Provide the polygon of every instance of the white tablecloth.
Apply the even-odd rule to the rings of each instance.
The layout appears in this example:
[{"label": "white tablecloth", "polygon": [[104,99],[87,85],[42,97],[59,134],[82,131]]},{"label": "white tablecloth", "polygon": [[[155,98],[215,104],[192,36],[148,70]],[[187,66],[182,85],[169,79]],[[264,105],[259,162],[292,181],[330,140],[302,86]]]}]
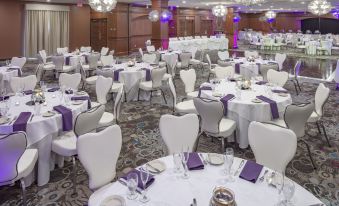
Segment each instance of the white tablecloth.
[{"label": "white tablecloth", "polygon": [[183,51],[191,51],[191,49],[189,48],[195,47],[201,50],[205,49],[216,50],[224,50],[228,49],[228,39],[226,38],[208,38],[204,39],[200,39],[182,40],[170,40],[169,43],[169,49]]},{"label": "white tablecloth", "polygon": [[[167,168],[163,173],[155,176],[155,181],[147,190],[147,194],[151,201],[145,205],[160,206],[187,206],[191,204],[194,197],[197,201],[197,205],[202,206],[207,206],[209,205],[213,190],[217,186],[224,186],[230,189],[234,192],[237,206],[271,206],[279,202],[278,190],[274,187],[268,186],[266,182],[258,182],[254,183],[235,177],[235,182],[225,183],[225,176],[223,173],[223,166],[218,166],[206,165],[204,170],[189,171],[190,179],[182,179],[182,174],[174,173],[173,157],[169,156],[159,159],[165,163]],[[108,185],[92,194],[89,200],[89,206],[99,206],[104,199],[112,195],[121,195],[125,200],[127,206],[137,206],[144,205],[137,200],[131,200],[127,199],[127,195],[128,191],[127,187],[118,182],[115,182]],[[296,183],[294,183],[295,187],[295,192],[292,201],[296,206],[307,206],[312,204],[321,203],[316,197]],[[236,170],[239,166],[241,159],[235,157],[232,170]],[[264,168],[259,176],[262,176],[266,168]]]},{"label": "white tablecloth", "polygon": [[239,59],[234,59],[232,63],[233,67],[235,67],[235,64],[238,63],[243,63],[241,64],[240,65],[240,75],[244,76],[246,78],[250,79],[251,77],[255,77],[259,75],[260,73],[258,64],[268,64],[270,63],[277,64],[277,62],[273,60],[265,60],[258,58],[260,59],[255,59],[255,61],[253,62],[249,62],[245,59],[247,58],[237,58]]},{"label": "white tablecloth", "polygon": [[[269,94],[266,92],[273,88],[263,85],[252,84],[252,90],[241,90],[241,99],[235,99],[228,102],[228,112],[227,118],[233,119],[237,124],[237,139],[240,148],[247,148],[249,143],[248,142],[248,128],[251,121],[270,121],[272,118],[270,106],[268,103],[253,103],[252,101],[256,96],[263,95],[270,98]],[[215,89],[214,91],[223,95],[232,94],[236,95],[236,89],[235,91],[236,82],[227,82],[223,80],[220,84],[216,85]],[[280,117],[282,117],[284,113],[286,106],[290,105],[292,101],[290,94],[286,97],[282,97],[275,93],[273,93],[272,99],[277,102],[278,110]],[[202,90],[201,97],[212,99],[220,99],[213,96],[213,91]],[[281,89],[283,88],[276,87],[276,89]]]},{"label": "white tablecloth", "polygon": [[[18,75],[18,70],[8,70],[10,67],[10,66],[2,66],[4,67],[0,67],[0,72],[3,76],[3,79],[1,83],[0,81],[0,86],[4,86],[4,88],[6,88],[7,93],[11,92],[13,90],[11,90],[9,82],[10,82],[12,77],[17,77]],[[11,65],[11,69],[13,67],[14,69],[14,66],[12,66]]]},{"label": "white tablecloth", "polygon": [[[62,132],[62,115],[58,113],[51,117],[46,117],[34,115],[32,121],[28,121],[26,129],[27,137],[27,148],[37,148],[39,152],[38,161],[37,167],[38,167],[37,181],[39,186],[47,184],[49,180],[50,174],[50,169],[54,167],[54,165],[51,161],[51,144],[52,140],[58,133]],[[22,112],[31,112],[34,114],[34,106],[27,106],[25,103],[31,100],[31,95],[26,95],[22,97],[14,96],[9,99],[11,105],[12,105],[9,111],[11,119],[12,118],[19,115]],[[61,104],[59,96],[59,92],[47,92],[45,93],[47,104],[47,106],[41,106],[41,115],[47,111],[51,111],[53,107]],[[73,121],[80,112],[87,110],[87,101],[85,101],[80,105],[73,105],[65,106],[72,110],[73,114]],[[0,125],[0,134],[11,133],[13,125],[4,124],[6,125]],[[15,102],[20,102],[20,106],[15,106]]]}]

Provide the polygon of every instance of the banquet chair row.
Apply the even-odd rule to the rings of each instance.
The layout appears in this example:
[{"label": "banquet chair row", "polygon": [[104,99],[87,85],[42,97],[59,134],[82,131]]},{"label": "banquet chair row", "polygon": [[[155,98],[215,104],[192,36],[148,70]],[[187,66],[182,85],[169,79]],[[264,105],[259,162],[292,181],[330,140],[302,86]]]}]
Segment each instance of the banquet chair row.
[{"label": "banquet chair row", "polygon": [[10,83],[11,90],[15,93],[20,92],[31,90],[35,90],[34,89],[37,83],[37,77],[34,75],[28,75],[30,76],[22,77],[12,77]]}]

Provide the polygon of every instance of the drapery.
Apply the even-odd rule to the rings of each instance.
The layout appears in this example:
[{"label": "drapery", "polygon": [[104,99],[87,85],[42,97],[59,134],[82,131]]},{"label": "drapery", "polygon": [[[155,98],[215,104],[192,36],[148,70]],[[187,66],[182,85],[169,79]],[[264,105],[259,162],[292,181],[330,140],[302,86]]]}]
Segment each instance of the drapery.
[{"label": "drapery", "polygon": [[69,11],[63,11],[41,10],[26,10],[25,31],[25,56],[29,57],[33,57],[41,50],[45,50],[49,54],[55,54],[58,47],[68,47],[69,41]]}]

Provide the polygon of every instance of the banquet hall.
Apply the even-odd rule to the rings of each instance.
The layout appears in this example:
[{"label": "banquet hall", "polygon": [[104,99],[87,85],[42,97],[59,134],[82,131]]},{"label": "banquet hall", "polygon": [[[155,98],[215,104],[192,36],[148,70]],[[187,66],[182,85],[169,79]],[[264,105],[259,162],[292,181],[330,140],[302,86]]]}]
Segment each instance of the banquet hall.
[{"label": "banquet hall", "polygon": [[140,206],[339,206],[339,0],[82,0],[0,0],[0,205]]}]

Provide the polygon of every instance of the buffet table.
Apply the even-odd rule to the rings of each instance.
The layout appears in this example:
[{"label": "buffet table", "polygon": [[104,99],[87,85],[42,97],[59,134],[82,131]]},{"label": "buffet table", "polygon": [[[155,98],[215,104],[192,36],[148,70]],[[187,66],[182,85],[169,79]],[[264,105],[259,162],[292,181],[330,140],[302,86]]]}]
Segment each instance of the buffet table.
[{"label": "buffet table", "polygon": [[191,48],[195,47],[196,48],[200,50],[208,49],[211,50],[227,50],[228,48],[228,39],[226,38],[207,38],[205,39],[201,39],[181,40],[170,40],[169,43],[169,49],[173,50],[184,51],[191,51]]}]

